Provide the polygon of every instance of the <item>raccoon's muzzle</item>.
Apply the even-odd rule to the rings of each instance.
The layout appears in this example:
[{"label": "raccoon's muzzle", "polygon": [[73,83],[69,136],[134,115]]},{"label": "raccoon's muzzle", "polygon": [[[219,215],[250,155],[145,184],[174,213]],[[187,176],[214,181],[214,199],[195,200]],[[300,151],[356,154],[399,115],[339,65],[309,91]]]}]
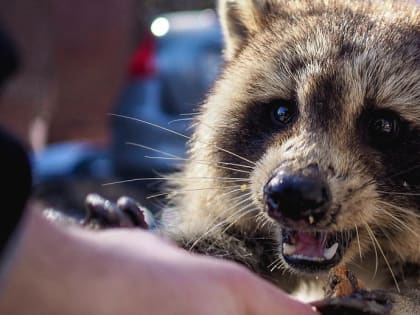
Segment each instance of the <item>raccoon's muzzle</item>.
[{"label": "raccoon's muzzle", "polygon": [[264,187],[264,198],[268,215],[277,221],[290,228],[310,228],[320,222],[324,218],[330,207],[331,199],[331,194],[328,185],[322,177],[316,165],[314,165],[294,173],[283,170],[276,170],[275,173]]},{"label": "raccoon's muzzle", "polygon": [[328,184],[320,172],[318,165],[313,164],[295,172],[283,167],[277,169],[264,187],[264,198],[267,214],[278,223],[282,231],[282,239],[280,250],[286,263],[294,269],[307,272],[315,272],[329,269],[340,262],[352,238],[352,233],[331,232],[328,228],[331,209],[331,193]]}]

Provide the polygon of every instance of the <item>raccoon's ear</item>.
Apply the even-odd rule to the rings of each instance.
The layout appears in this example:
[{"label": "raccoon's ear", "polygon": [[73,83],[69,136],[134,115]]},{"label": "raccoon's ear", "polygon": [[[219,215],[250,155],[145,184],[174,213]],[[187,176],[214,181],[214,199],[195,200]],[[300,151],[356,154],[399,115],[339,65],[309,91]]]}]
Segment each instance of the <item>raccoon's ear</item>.
[{"label": "raccoon's ear", "polygon": [[229,60],[241,49],[249,38],[263,28],[275,8],[275,0],[218,0],[218,9],[225,40],[225,58]]}]

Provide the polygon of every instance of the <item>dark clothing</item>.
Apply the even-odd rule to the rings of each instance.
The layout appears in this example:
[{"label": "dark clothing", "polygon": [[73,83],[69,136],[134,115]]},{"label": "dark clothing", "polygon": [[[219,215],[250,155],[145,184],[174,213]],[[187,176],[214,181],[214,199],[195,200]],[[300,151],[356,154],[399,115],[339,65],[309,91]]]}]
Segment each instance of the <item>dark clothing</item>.
[{"label": "dark clothing", "polygon": [[30,162],[27,154],[20,143],[5,131],[0,129],[0,258],[4,250],[7,241],[16,227],[22,215],[26,202],[29,197],[31,191],[32,181]]},{"label": "dark clothing", "polygon": [[[26,202],[29,196],[32,184],[31,168],[29,159],[24,149],[20,143],[4,130],[0,129],[0,260],[7,241],[16,227],[22,214]],[[19,59],[13,40],[0,30],[0,88],[18,68]]]},{"label": "dark clothing", "polygon": [[7,79],[9,79],[11,75],[15,73],[18,67],[19,60],[17,51],[13,42],[4,32],[2,32],[0,28],[0,88]]}]

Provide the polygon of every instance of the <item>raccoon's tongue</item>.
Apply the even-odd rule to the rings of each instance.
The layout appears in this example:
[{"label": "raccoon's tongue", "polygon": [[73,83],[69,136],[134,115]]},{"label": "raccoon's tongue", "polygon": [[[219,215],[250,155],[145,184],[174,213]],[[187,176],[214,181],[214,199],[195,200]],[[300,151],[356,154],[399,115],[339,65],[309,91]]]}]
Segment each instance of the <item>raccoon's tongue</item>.
[{"label": "raccoon's tongue", "polygon": [[336,242],[329,247],[327,247],[329,239],[329,234],[325,233],[315,232],[308,232],[292,231],[294,232],[289,232],[283,243],[283,254],[297,259],[311,260],[318,261],[327,260],[331,260],[335,255],[337,251],[338,247],[338,243]]}]

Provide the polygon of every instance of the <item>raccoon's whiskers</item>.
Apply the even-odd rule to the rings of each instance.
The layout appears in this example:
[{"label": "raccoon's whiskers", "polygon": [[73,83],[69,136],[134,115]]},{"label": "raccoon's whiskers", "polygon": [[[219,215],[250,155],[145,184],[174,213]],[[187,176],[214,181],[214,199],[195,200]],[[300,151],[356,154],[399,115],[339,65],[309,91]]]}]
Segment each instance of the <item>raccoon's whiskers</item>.
[{"label": "raccoon's whiskers", "polygon": [[[213,190],[217,190],[221,188],[219,187],[210,187],[212,188],[194,189],[189,189],[181,190],[175,189],[172,191],[161,193],[154,195],[148,196],[147,199],[155,198],[156,197],[168,195],[173,194],[181,194],[185,192],[187,192],[199,190],[208,190],[206,189]],[[242,190],[240,187],[240,185],[237,185],[233,186],[226,186],[222,188],[226,189],[233,188],[237,188],[224,193],[219,196],[226,196],[233,193],[237,192],[241,192]]]},{"label": "raccoon's whiskers", "polygon": [[143,157],[150,159],[173,160],[186,161],[192,161],[195,163],[199,164],[212,165],[221,168],[229,169],[234,171],[241,172],[249,174],[252,171],[248,171],[231,168],[228,168],[224,166],[219,166],[222,165],[229,165],[236,166],[244,168],[249,168],[252,170],[253,168],[249,166],[245,166],[240,164],[233,163],[215,162],[199,160],[193,160],[190,158],[184,158],[155,148],[148,146],[132,142],[126,142],[127,145],[138,147],[158,153],[165,155],[167,157],[145,156]]},{"label": "raccoon's whiskers", "polygon": [[[230,211],[247,202],[252,201],[252,198],[251,193],[247,193],[231,199],[230,202],[237,201],[239,198],[239,201],[228,208],[222,211],[220,214],[223,215],[230,212]],[[228,218],[230,218],[229,216]],[[244,198],[246,199],[243,199]]]},{"label": "raccoon's whiskers", "polygon": [[392,222],[392,226],[396,229],[400,231],[404,231],[406,230],[412,233],[415,237],[419,237],[419,234],[411,228],[408,224],[403,221],[387,210],[383,208],[381,208],[382,212],[388,216],[393,220]]},{"label": "raccoon's whiskers", "polygon": [[[225,214],[247,202],[252,201],[252,198],[251,193],[247,193],[239,196],[230,200],[230,202],[237,201],[239,198],[239,201],[230,207],[226,209],[225,209],[216,216],[211,225],[215,224],[217,220],[218,220],[225,215]],[[222,221],[215,225],[216,229],[217,228],[229,222],[237,215],[242,211],[245,209],[243,208],[237,210],[232,214],[222,220]],[[244,207],[254,206],[255,205],[251,204],[247,206]],[[234,222],[235,222],[239,221],[238,220],[237,218]]]},{"label": "raccoon's whiskers", "polygon": [[420,193],[410,192],[399,192],[387,191],[383,191],[377,190],[378,193],[384,194],[395,195],[412,196],[420,196]]},{"label": "raccoon's whiskers", "polygon": [[372,278],[373,280],[376,276],[378,270],[379,262],[378,258],[378,254],[376,246],[374,239],[373,231],[372,231],[367,223],[365,223],[366,230],[372,242],[375,255],[375,268],[374,273]]},{"label": "raccoon's whiskers", "polygon": [[[237,197],[230,199],[230,203],[239,199],[240,201],[242,198],[249,197],[244,200],[237,202],[239,203],[234,204],[226,209],[223,210],[217,215],[212,223],[213,224],[224,215],[239,205],[243,205],[241,204],[243,203],[250,200],[251,193],[250,192],[243,194],[242,194]],[[220,197],[226,197],[226,196],[234,193],[235,192],[242,192],[242,188],[238,188],[222,194],[221,193]],[[234,186],[237,187],[241,187],[239,186]]]},{"label": "raccoon's whiskers", "polygon": [[257,230],[261,230],[267,225],[266,220],[261,216],[259,214],[256,218],[256,222],[257,226],[256,228]]},{"label": "raccoon's whiskers", "polygon": [[191,118],[186,118],[176,119],[169,122],[168,121],[168,125],[172,125],[173,123],[189,121],[195,122],[185,129],[188,130],[197,126],[198,124],[205,125],[210,128],[214,130],[216,130],[215,127],[218,128],[223,128],[226,126],[224,125],[220,125],[210,126],[201,122],[197,122],[197,117],[189,117]]},{"label": "raccoon's whiskers", "polygon": [[244,157],[230,151],[220,147],[214,145],[215,148],[228,154],[238,158],[247,162],[254,166],[256,166],[256,163]]},{"label": "raccoon's whiskers", "polygon": [[247,205],[241,208],[237,211],[236,212],[238,215],[240,212],[240,215],[238,216],[222,230],[222,233],[224,233],[227,231],[241,219],[246,215],[247,215],[249,211],[254,210],[256,210],[256,208],[252,203],[251,205]]},{"label": "raccoon's whiskers", "polygon": [[256,217],[256,221],[257,225],[256,229],[259,230],[260,230],[264,229],[267,225],[271,223],[272,225],[272,222],[268,220],[266,216],[265,216],[263,212],[259,212]]},{"label": "raccoon's whiskers", "polygon": [[[216,222],[219,219],[227,212],[233,207],[229,207],[231,208],[225,209],[218,214],[209,225],[209,226],[213,226]],[[237,192],[242,192],[242,190],[241,188],[237,188],[224,193],[219,196],[221,197],[225,197],[229,195],[233,194]],[[224,188],[233,187],[241,187],[237,185],[235,186],[228,186]],[[245,195],[241,197],[245,197],[249,195],[247,194],[245,194]],[[206,234],[206,233],[208,232],[203,233]],[[236,206],[235,204],[234,206]]]},{"label": "raccoon's whiskers", "polygon": [[196,116],[202,114],[199,112],[192,112],[190,113],[182,113],[178,115],[180,116]]},{"label": "raccoon's whiskers", "polygon": [[279,268],[283,266],[283,261],[280,259],[276,265],[272,268],[271,269],[270,271],[273,272],[274,270],[281,269]]},{"label": "raccoon's whiskers", "polygon": [[[200,241],[213,232],[217,230],[225,224],[230,221],[230,219],[234,218],[234,217],[238,216],[240,217],[244,215],[244,213],[240,214],[243,210],[244,209],[240,209],[236,211],[231,215],[225,219],[218,223],[214,225],[204,233],[198,238],[194,242],[190,247],[189,249],[190,251],[194,249]],[[225,231],[225,230],[221,232],[222,233],[226,232]]]},{"label": "raccoon's whiskers", "polygon": [[[224,197],[228,195],[232,194],[236,192],[242,192],[242,190],[239,185],[234,186],[237,187],[238,187],[238,188],[224,193],[220,195],[220,197]],[[225,186],[227,187],[223,187],[226,188],[233,187],[231,186]]]},{"label": "raccoon's whiskers", "polygon": [[[240,203],[241,206],[242,202],[249,201],[253,199],[250,197],[251,193],[245,193],[247,194],[240,195],[236,197],[231,199],[230,202],[237,202],[235,201],[240,200],[244,198],[244,197],[249,197],[247,198],[246,199],[241,201],[241,205]],[[235,204],[235,206],[229,207],[227,211],[228,211],[238,206],[238,204]]]},{"label": "raccoon's whiskers", "polygon": [[[191,137],[181,133],[168,128],[140,119],[128,116],[117,114],[112,114],[112,113],[109,115],[135,121],[160,129],[189,140],[193,140],[192,139]],[[250,164],[251,165],[255,167],[256,163],[246,158],[235,153],[220,147],[213,144],[204,142],[197,139],[194,140],[198,143],[201,143],[211,145],[215,148],[228,154],[235,157],[240,159]]]},{"label": "raccoon's whiskers", "polygon": [[354,225],[356,233],[357,242],[358,246],[360,261],[362,261],[363,260],[361,247],[359,234],[357,225],[355,223]]},{"label": "raccoon's whiskers", "polygon": [[[224,193],[220,195],[220,197],[224,197],[235,193],[238,192],[242,192],[242,190],[239,185],[234,185],[236,186],[228,186],[224,187],[224,189],[231,188],[237,188]],[[215,219],[212,223],[213,225],[217,219],[227,211],[231,209],[232,208],[228,208],[223,211],[218,215],[217,215]],[[179,190],[177,191],[181,193],[189,190]],[[241,197],[245,197],[249,195],[247,194]],[[220,187],[219,187],[216,189],[220,189]]]},{"label": "raccoon's whiskers", "polygon": [[155,148],[153,148],[149,146],[144,145],[132,142],[126,142],[125,144],[127,145],[139,147],[145,149],[158,153],[165,155],[169,157],[176,158],[182,158],[178,156],[171,153],[166,152]]},{"label": "raccoon's whiskers", "polygon": [[345,232],[346,240],[347,238],[347,243],[350,243],[351,238],[350,233],[347,229]]},{"label": "raccoon's whiskers", "polygon": [[[206,163],[209,165],[220,165],[233,166],[250,169],[252,169],[246,173],[252,173],[253,167],[248,166],[234,163],[222,162],[213,162],[202,160],[194,160],[190,158],[183,158],[179,157],[173,158],[169,157],[149,156],[146,155],[145,158],[150,159],[170,160],[177,160],[195,163],[199,162],[200,164],[202,163]],[[242,171],[237,169],[232,169],[232,170],[237,171]]]},{"label": "raccoon's whiskers", "polygon": [[[189,250],[191,250],[205,237],[222,226],[232,218],[239,214],[239,210],[236,211],[232,214],[220,222],[216,224],[215,223],[226,213],[237,207],[250,200],[252,200],[252,197],[249,197],[245,199],[241,201],[240,201],[227,209],[225,209],[215,217],[211,223],[209,224],[210,228],[205,232],[191,245]],[[250,193],[242,195],[241,197],[243,198],[250,195]]]},{"label": "raccoon's whiskers", "polygon": [[283,262],[281,258],[279,257],[275,259],[268,267],[270,272],[272,272],[277,269],[281,266]]},{"label": "raccoon's whiskers", "polygon": [[181,118],[173,120],[168,122],[168,125],[172,125],[173,123],[182,122],[189,121],[193,121],[197,118],[195,117],[192,117],[188,118]]},{"label": "raccoon's whiskers", "polygon": [[400,253],[400,251],[395,245],[392,238],[389,235],[383,228],[379,227],[379,230],[380,228],[382,234],[385,236],[388,241],[388,242],[392,248],[394,252],[398,254],[398,256],[402,259],[404,259]]},{"label": "raccoon's whiskers", "polygon": [[371,235],[372,239],[376,244],[380,252],[383,257],[386,264],[389,270],[395,284],[397,291],[400,292],[400,290],[399,285],[394,273],[388,260],[379,242],[375,236],[373,231],[366,223],[366,227],[368,230],[369,235]]},{"label": "raccoon's whiskers", "polygon": [[274,261],[270,263],[267,267],[269,268],[273,266],[278,263],[278,261],[282,258],[278,257],[277,258],[273,260]]},{"label": "raccoon's whiskers", "polygon": [[230,170],[241,173],[250,174],[251,174],[251,171],[247,171],[219,165],[219,163],[213,163],[208,161],[196,160],[192,160],[185,158],[178,158],[162,157],[148,156],[144,156],[145,158],[152,159],[168,160],[181,161],[189,161],[193,163],[204,165],[213,166],[217,168],[222,169]]},{"label": "raccoon's whiskers", "polygon": [[379,203],[383,204],[385,207],[381,207],[381,212],[382,212],[391,218],[394,226],[400,230],[403,231],[403,230],[407,230],[412,233],[415,237],[420,238],[419,234],[415,231],[405,222],[390,211],[386,208],[391,207],[397,211],[401,211],[405,214],[407,214],[406,210],[397,206],[394,206],[393,204],[381,201]]},{"label": "raccoon's whiskers", "polygon": [[[220,189],[220,187],[209,187],[207,188],[187,189],[181,190],[175,189],[175,190],[163,192],[147,196],[146,199],[151,199],[166,196],[168,196],[172,194],[176,195],[177,194],[187,192],[197,191],[216,190]],[[227,186],[223,188],[235,188],[239,186],[237,185],[233,186]],[[240,191],[240,189],[236,190],[234,191]]]},{"label": "raccoon's whiskers", "polygon": [[[217,180],[221,182],[228,183],[247,183],[249,179],[241,178],[219,177],[177,177],[176,180],[179,181],[187,181],[202,180],[206,180],[210,181]],[[167,180],[172,180],[175,178],[169,177],[152,177],[150,178],[137,178],[125,180],[106,183],[102,184],[102,186],[107,186],[119,184],[126,183],[141,181],[146,181]]]},{"label": "raccoon's whiskers", "polygon": [[417,214],[404,208],[388,202],[382,200],[378,201],[378,202],[386,206],[388,206],[394,209],[400,213],[406,214],[406,215],[415,217],[416,218],[420,219],[420,215]]}]

